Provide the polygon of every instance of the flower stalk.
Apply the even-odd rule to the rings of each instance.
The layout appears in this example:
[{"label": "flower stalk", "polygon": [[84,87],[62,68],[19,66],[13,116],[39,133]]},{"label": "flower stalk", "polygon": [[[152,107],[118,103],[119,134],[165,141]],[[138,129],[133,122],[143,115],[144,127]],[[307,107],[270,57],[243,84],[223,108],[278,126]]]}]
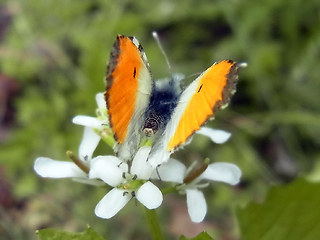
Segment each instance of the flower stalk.
[{"label": "flower stalk", "polygon": [[88,166],[85,165],[77,156],[73,154],[73,152],[68,150],[66,153],[71,160],[83,171],[87,174],[89,173],[89,169]]},{"label": "flower stalk", "polygon": [[157,215],[155,209],[149,209],[145,207],[144,206],[144,211],[147,218],[148,223],[149,227],[152,237],[153,240],[163,240],[165,239],[161,230]]}]

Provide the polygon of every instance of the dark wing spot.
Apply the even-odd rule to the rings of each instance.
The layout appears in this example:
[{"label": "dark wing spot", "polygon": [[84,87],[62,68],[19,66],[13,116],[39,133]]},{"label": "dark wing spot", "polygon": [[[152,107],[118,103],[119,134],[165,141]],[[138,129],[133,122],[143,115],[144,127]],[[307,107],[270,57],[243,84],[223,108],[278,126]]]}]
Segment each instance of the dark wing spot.
[{"label": "dark wing spot", "polygon": [[133,76],[135,79],[136,75],[136,67],[134,69]]},{"label": "dark wing spot", "polygon": [[203,85],[202,83],[198,90],[198,94],[201,90]]}]

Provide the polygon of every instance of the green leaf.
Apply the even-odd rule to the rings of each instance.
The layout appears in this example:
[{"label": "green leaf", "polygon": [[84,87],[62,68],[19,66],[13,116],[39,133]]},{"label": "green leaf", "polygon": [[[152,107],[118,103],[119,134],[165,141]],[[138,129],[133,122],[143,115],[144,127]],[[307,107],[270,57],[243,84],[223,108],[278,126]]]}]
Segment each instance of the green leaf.
[{"label": "green leaf", "polygon": [[90,227],[89,227],[83,232],[77,233],[67,232],[56,229],[47,229],[39,230],[36,232],[39,237],[40,240],[106,240],[97,233]]},{"label": "green leaf", "polygon": [[213,240],[213,239],[208,233],[204,232],[201,233],[197,236],[193,238],[187,238],[183,236],[181,236],[179,240]]},{"label": "green leaf", "polygon": [[278,240],[276,239],[283,240],[287,239],[294,240],[311,240],[320,239],[320,210],[319,206],[320,202],[320,183],[311,183],[301,179],[299,179],[285,186],[279,186],[271,188],[265,200],[262,204],[250,203],[247,207],[237,210],[237,215],[243,240]]}]

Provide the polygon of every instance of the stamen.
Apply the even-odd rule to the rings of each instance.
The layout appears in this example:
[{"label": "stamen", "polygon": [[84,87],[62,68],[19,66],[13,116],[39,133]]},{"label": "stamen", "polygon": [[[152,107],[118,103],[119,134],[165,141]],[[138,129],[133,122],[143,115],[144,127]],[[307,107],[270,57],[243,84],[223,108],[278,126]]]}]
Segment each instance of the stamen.
[{"label": "stamen", "polygon": [[126,192],[123,192],[123,196],[127,195],[128,194],[130,193],[128,191],[124,191]]},{"label": "stamen", "polygon": [[207,168],[209,164],[209,160],[207,157],[204,161],[204,163],[199,167],[190,172],[183,180],[184,183],[187,184],[191,182],[201,175]]},{"label": "stamen", "polygon": [[89,173],[89,167],[84,164],[77,156],[73,154],[73,152],[68,150],[66,153],[71,160],[84,172],[87,174]]},{"label": "stamen", "polygon": [[138,206],[138,203],[137,198],[134,197],[136,196],[135,191],[132,191],[131,194],[132,198],[135,198],[135,203],[136,206]]},{"label": "stamen", "polygon": [[135,191],[132,191],[131,194],[132,198],[134,198],[136,196]]},{"label": "stamen", "polygon": [[156,172],[158,177],[161,182],[162,180],[160,176],[158,168],[162,165],[159,164],[156,168]]}]

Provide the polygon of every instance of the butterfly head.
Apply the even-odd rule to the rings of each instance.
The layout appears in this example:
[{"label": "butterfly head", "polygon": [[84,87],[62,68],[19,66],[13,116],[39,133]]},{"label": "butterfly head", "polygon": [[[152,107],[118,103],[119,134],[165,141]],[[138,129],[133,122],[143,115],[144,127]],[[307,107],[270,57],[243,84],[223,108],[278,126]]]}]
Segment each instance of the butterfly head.
[{"label": "butterfly head", "polygon": [[161,124],[163,121],[160,115],[153,111],[154,112],[148,113],[143,127],[143,131],[142,129],[144,135],[149,138],[154,136],[156,132],[160,129],[161,125]]}]

